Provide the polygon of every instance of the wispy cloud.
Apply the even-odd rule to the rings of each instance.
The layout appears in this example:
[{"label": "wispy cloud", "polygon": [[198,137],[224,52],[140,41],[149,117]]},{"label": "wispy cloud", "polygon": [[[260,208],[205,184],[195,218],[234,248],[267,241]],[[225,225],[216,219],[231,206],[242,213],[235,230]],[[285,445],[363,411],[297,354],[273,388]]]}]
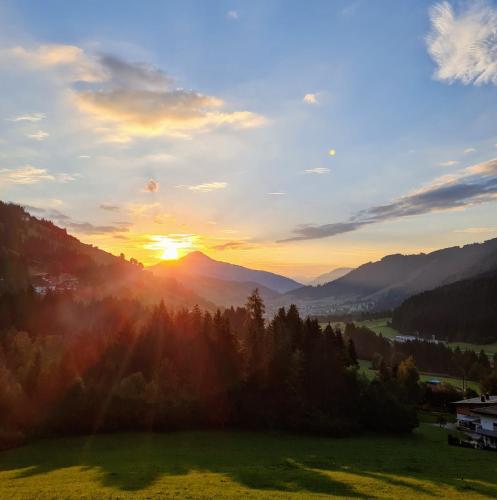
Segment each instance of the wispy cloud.
[{"label": "wispy cloud", "polygon": [[287,194],[286,192],[269,192],[266,194],[273,196],[283,196]]},{"label": "wispy cloud", "polygon": [[441,167],[449,167],[457,165],[460,162],[457,160],[448,160],[438,163],[437,165]]},{"label": "wispy cloud", "polygon": [[82,222],[73,220],[71,217],[56,209],[47,209],[40,207],[26,207],[27,210],[34,213],[38,216],[51,220],[58,225],[78,234],[96,235],[98,234],[121,233],[129,231],[130,222],[121,222],[110,225],[96,225],[89,222]]},{"label": "wispy cloud", "polygon": [[235,10],[231,10],[227,12],[227,18],[234,20],[238,20],[239,18],[239,13]]},{"label": "wispy cloud", "polygon": [[255,245],[243,240],[235,240],[233,241],[229,241],[222,243],[217,244],[210,246],[211,249],[219,251],[232,250],[248,250],[252,249],[256,247]]},{"label": "wispy cloud", "polygon": [[99,205],[100,210],[101,209],[107,211],[115,212],[120,210],[120,207],[117,205],[110,204],[106,203],[103,203]]},{"label": "wispy cloud", "polygon": [[476,149],[472,147],[467,147],[469,148],[465,148],[463,152],[465,154],[469,154],[477,151],[476,150]]},{"label": "wispy cloud", "polygon": [[449,2],[445,1],[435,4],[430,10],[431,30],[426,40],[428,51],[437,66],[434,77],[438,80],[450,83],[458,81],[466,85],[472,84],[479,85],[490,83],[497,84],[497,9],[488,3],[483,1],[461,3],[457,12]]},{"label": "wispy cloud", "polygon": [[220,182],[216,181],[215,182],[211,182],[195,185],[191,185],[186,187],[191,191],[204,192],[208,192],[227,188],[228,184],[227,182]]},{"label": "wispy cloud", "polygon": [[15,169],[10,169],[8,168],[0,169],[0,184],[4,183],[15,184],[23,184],[25,185],[38,183],[44,181],[54,181],[55,177],[44,168],[40,168],[30,165],[26,165]]},{"label": "wispy cloud", "polygon": [[306,93],[303,98],[303,102],[307,104],[314,104],[312,105],[318,104],[318,99],[319,93]]},{"label": "wispy cloud", "polygon": [[44,181],[55,181],[63,183],[70,182],[76,180],[79,174],[70,174],[62,172],[63,173],[51,174],[46,169],[37,167],[28,164],[18,168],[6,168],[0,169],[0,184],[35,184]]},{"label": "wispy cloud", "polygon": [[326,174],[330,172],[330,169],[325,167],[315,167],[317,168],[312,168],[304,170],[304,173],[309,174]]},{"label": "wispy cloud", "polygon": [[30,114],[22,115],[12,118],[6,120],[14,122],[38,122],[44,119],[47,116],[43,113],[34,113]]},{"label": "wispy cloud", "polygon": [[479,234],[487,234],[492,233],[497,231],[497,227],[469,227],[467,228],[462,229],[453,231],[457,233]]},{"label": "wispy cloud", "polygon": [[436,179],[431,183],[412,193],[403,196],[385,205],[374,206],[360,211],[346,221],[320,225],[305,224],[297,226],[293,231],[295,235],[283,241],[318,239],[353,231],[365,226],[394,219],[453,209],[463,209],[470,206],[497,200],[497,158],[461,170],[451,175],[442,176]]},{"label": "wispy cloud", "polygon": [[27,135],[28,138],[40,141],[45,140],[48,136],[49,138],[49,133],[39,130],[35,132]]}]

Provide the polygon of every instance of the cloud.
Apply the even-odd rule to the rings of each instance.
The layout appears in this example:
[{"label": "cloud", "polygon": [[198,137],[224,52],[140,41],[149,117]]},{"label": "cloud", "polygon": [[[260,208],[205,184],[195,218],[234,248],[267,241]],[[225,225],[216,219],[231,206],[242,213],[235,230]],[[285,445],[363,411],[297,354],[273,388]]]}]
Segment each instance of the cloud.
[{"label": "cloud", "polygon": [[83,112],[108,125],[104,137],[107,141],[118,142],[128,141],[135,136],[149,136],[166,135],[176,137],[187,137],[194,132],[205,132],[221,126],[227,126],[239,129],[262,126],[266,120],[261,115],[245,110],[228,110],[222,99],[192,90],[186,90],[175,85],[174,79],[159,68],[142,62],[130,62],[109,54],[96,55],[85,52],[82,48],[71,45],[41,45],[34,48],[15,47],[1,52],[10,57],[12,63],[20,63],[34,70],[50,68],[58,74],[60,80],[67,83],[74,104]]},{"label": "cloud", "polygon": [[165,153],[155,153],[153,154],[149,154],[143,157],[143,162],[162,163],[170,162],[174,160],[175,160],[175,156]]},{"label": "cloud", "polygon": [[27,165],[14,169],[7,169],[9,168],[0,169],[0,184],[4,183],[13,184],[21,184],[25,185],[38,183],[44,181],[53,181],[57,179],[45,169],[35,167],[31,165]]},{"label": "cloud", "polygon": [[431,30],[426,39],[428,51],[437,66],[434,76],[437,80],[451,84],[458,81],[465,85],[497,84],[497,9],[486,2],[469,2],[461,4],[461,8],[456,12],[448,1],[435,4],[429,11]]},{"label": "cloud", "polygon": [[227,17],[230,19],[234,20],[238,20],[239,18],[239,13],[235,10],[231,10],[227,12]]},{"label": "cloud", "polygon": [[35,132],[30,134],[27,134],[27,137],[36,140],[41,141],[46,139],[49,135],[48,133],[44,131],[39,130]]},{"label": "cloud", "polygon": [[79,155],[79,157],[77,158],[84,159],[89,159],[92,157],[89,155]]},{"label": "cloud", "polygon": [[330,169],[325,167],[315,167],[317,168],[312,168],[304,170],[304,173],[309,174],[326,174],[330,172]]},{"label": "cloud", "polygon": [[95,225],[88,222],[80,222],[70,221],[63,224],[66,228],[80,234],[86,234],[90,235],[101,234],[117,233],[126,232],[130,230],[127,226],[105,225]]},{"label": "cloud", "polygon": [[129,231],[130,222],[123,222],[115,223],[115,225],[95,225],[91,223],[75,221],[69,216],[56,209],[47,209],[39,207],[24,206],[28,211],[34,213],[38,216],[51,220],[58,225],[76,233],[92,235],[99,234],[120,233]]},{"label": "cloud", "polygon": [[496,231],[497,231],[497,227],[470,227],[462,229],[453,231],[457,233],[479,234],[485,234],[492,233]]},{"label": "cloud", "polygon": [[405,217],[425,214],[440,211],[466,208],[470,206],[489,202],[497,200],[497,158],[474,165],[461,170],[451,175],[439,177],[429,184],[416,191],[405,195],[385,205],[374,206],[360,211],[353,216],[347,221],[321,225],[313,225],[309,224],[297,226],[293,232],[295,236],[281,241],[289,241],[315,239],[328,237],[356,230],[364,226]]},{"label": "cloud", "polygon": [[113,212],[121,210],[119,206],[106,203],[103,203],[99,205],[99,208],[106,211],[111,211]]},{"label": "cloud", "polygon": [[318,99],[319,93],[306,93],[303,98],[303,102],[309,104],[314,104],[312,105],[318,104]]},{"label": "cloud", "polygon": [[450,167],[458,164],[460,162],[456,160],[449,160],[442,162],[438,163],[438,166],[443,167]]},{"label": "cloud", "polygon": [[130,135],[184,135],[194,131],[207,131],[213,128],[224,125],[236,128],[248,128],[260,126],[265,122],[264,117],[248,111],[225,111],[223,99],[213,96],[205,95],[199,92],[175,87],[173,79],[158,68],[142,63],[129,63],[114,56],[104,55],[98,61],[105,75],[104,86],[94,87],[88,90],[74,91],[75,101],[81,110],[101,120],[117,124],[119,130]]},{"label": "cloud", "polygon": [[469,148],[465,148],[463,152],[465,154],[469,154],[477,151],[476,150],[476,149],[472,147],[467,147]]},{"label": "cloud", "polygon": [[33,114],[22,115],[6,120],[13,122],[21,122],[25,121],[30,122],[37,122],[42,120],[47,116],[43,113],[31,113]]},{"label": "cloud", "polygon": [[282,196],[288,194],[284,192],[269,192],[266,194],[273,196]]},{"label": "cloud", "polygon": [[72,175],[67,173],[60,173],[53,175],[43,168],[39,168],[29,164],[15,169],[3,168],[5,169],[0,169],[0,184],[4,183],[7,184],[22,184],[26,185],[31,184],[35,184],[44,181],[55,181],[64,183],[76,180],[79,175],[77,174]]},{"label": "cloud", "polygon": [[53,68],[59,70],[59,74],[65,79],[72,81],[95,82],[107,78],[102,67],[98,65],[96,61],[85,53],[81,48],[73,45],[55,44],[44,44],[34,48],[27,48],[19,46],[8,49],[3,52],[16,62],[22,62],[34,69]]},{"label": "cloud", "polygon": [[156,181],[152,179],[147,182],[145,187],[145,191],[152,193],[158,192],[160,187],[159,182]]},{"label": "cloud", "polygon": [[228,185],[229,184],[225,182],[221,182],[215,181],[214,182],[210,182],[196,185],[191,185],[186,187],[191,191],[204,192],[209,192],[215,190],[225,189]]},{"label": "cloud", "polygon": [[214,245],[210,247],[213,250],[221,251],[230,250],[249,250],[255,248],[255,246],[245,241],[241,240],[235,241],[230,241],[223,243]]},{"label": "cloud", "polygon": [[134,216],[146,216],[148,217],[150,213],[155,212],[161,209],[161,204],[157,202],[152,203],[129,203],[127,206],[129,213]]}]

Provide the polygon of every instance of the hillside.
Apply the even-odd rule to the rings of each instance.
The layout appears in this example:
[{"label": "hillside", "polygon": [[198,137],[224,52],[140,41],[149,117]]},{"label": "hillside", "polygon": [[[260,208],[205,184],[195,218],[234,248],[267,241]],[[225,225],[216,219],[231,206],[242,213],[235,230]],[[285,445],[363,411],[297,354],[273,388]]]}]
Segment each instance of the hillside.
[{"label": "hillside", "polygon": [[81,298],[88,299],[115,295],[120,297],[135,298],[148,303],[156,303],[162,299],[170,306],[192,306],[196,304],[211,308],[214,306],[201,297],[177,283],[174,279],[159,279],[143,269],[140,263],[115,256],[96,247],[83,243],[49,221],[36,218],[17,205],[0,202],[0,292],[5,291],[13,292],[23,290],[32,285],[40,294],[51,290],[70,291]]},{"label": "hillside", "polygon": [[379,261],[365,264],[352,271],[343,277],[324,285],[315,287],[309,286],[293,291],[284,296],[287,301],[331,301],[338,304],[368,302],[376,309],[385,309],[395,307],[408,297],[420,292],[483,273],[494,268],[497,262],[497,238],[485,242],[444,249],[425,254],[411,255],[398,254],[386,256]]},{"label": "hillside", "polygon": [[344,276],[353,270],[353,268],[341,267],[343,268],[337,268],[333,270],[323,274],[319,275],[309,282],[309,285],[313,286],[322,285],[330,282],[340,278]]},{"label": "hillside", "polygon": [[178,276],[184,279],[188,276],[204,277],[227,281],[246,283],[254,284],[279,293],[284,293],[298,288],[302,286],[300,283],[286,277],[270,272],[252,269],[224,262],[214,260],[198,250],[190,253],[184,257],[175,261],[165,261],[149,268],[155,275],[164,276]]},{"label": "hillside", "polygon": [[466,341],[482,343],[488,343],[497,341],[497,270],[469,279],[463,280],[412,296],[404,302],[394,311],[392,321],[394,327],[403,332],[412,332],[419,331],[421,335],[428,336],[433,334],[451,341]]}]

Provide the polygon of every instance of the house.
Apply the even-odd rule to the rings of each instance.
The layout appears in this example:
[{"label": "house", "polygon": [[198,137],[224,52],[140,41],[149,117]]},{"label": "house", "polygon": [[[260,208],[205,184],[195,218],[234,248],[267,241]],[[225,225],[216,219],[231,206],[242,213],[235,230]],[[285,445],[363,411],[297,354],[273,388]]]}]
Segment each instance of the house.
[{"label": "house", "polygon": [[412,335],[396,335],[394,338],[394,342],[400,343],[413,342],[415,341],[431,343],[436,344],[443,344],[446,342],[442,340],[438,340],[435,335],[433,335],[429,338],[420,337],[418,333],[416,336]]},{"label": "house", "polygon": [[480,424],[477,428],[477,432],[480,436],[484,447],[497,449],[497,405],[487,407],[477,408],[471,412],[480,419]]},{"label": "house", "polygon": [[477,445],[482,447],[497,448],[497,396],[492,396],[488,394],[483,394],[478,397],[460,400],[452,403],[455,407],[457,422],[457,428],[463,432]]}]

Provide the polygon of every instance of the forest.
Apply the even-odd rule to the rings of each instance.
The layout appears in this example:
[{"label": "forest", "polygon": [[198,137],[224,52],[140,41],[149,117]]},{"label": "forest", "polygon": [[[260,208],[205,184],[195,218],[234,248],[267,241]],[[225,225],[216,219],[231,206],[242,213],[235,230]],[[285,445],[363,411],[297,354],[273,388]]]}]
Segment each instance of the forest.
[{"label": "forest", "polygon": [[345,338],[353,341],[358,358],[372,361],[373,368],[379,369],[382,364],[391,367],[396,367],[404,360],[410,357],[414,360],[416,366],[420,371],[451,375],[457,377],[478,381],[484,390],[493,393],[497,392],[497,353],[490,359],[482,348],[478,353],[470,349],[462,350],[458,347],[452,349],[444,343],[433,343],[424,341],[423,339],[405,342],[392,342],[364,326],[359,326],[352,323],[347,323],[345,329]]},{"label": "forest", "polygon": [[395,328],[403,332],[418,332],[423,336],[429,337],[433,334],[440,338],[452,341],[464,341],[484,344],[497,341],[497,271],[495,270],[477,276],[420,293],[409,298],[393,312],[392,323]]},{"label": "forest", "polygon": [[345,342],[341,332],[328,326],[323,330],[315,320],[301,318],[295,306],[280,309],[270,321],[264,320],[264,305],[257,290],[248,298],[246,307],[225,309],[212,314],[199,308],[170,310],[162,303],[146,307],[136,301],[112,298],[87,302],[76,301],[69,293],[49,293],[43,296],[29,292],[3,294],[0,298],[0,431],[4,445],[22,441],[32,436],[126,430],[167,430],[210,427],[219,428],[282,429],[316,432],[342,436],[363,430],[390,432],[409,432],[417,425],[416,402],[417,371],[411,362],[401,365],[394,376],[368,381],[358,374],[354,341]]}]

